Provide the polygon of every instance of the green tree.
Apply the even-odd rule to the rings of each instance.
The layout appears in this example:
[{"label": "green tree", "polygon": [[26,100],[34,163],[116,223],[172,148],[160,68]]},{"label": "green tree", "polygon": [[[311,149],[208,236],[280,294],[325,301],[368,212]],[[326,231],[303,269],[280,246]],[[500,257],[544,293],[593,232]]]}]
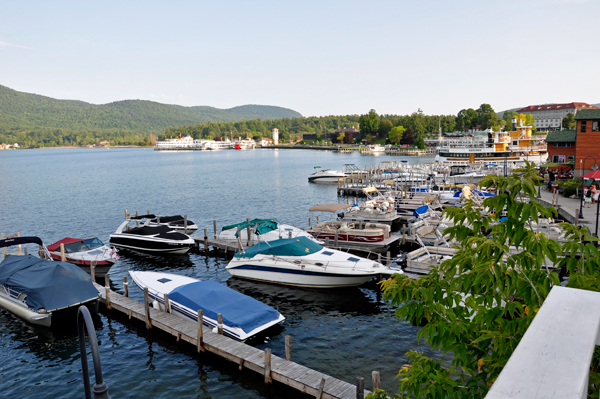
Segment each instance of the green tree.
[{"label": "green tree", "polygon": [[378,130],[379,132],[379,136],[382,137],[386,137],[393,127],[393,125],[391,121],[387,119],[381,119]]},{"label": "green tree", "polygon": [[339,133],[336,139],[338,143],[343,143],[344,141],[345,135],[346,134],[342,132],[340,133]]},{"label": "green tree", "polygon": [[562,119],[562,125],[563,129],[565,129],[572,130],[576,128],[576,123],[575,118],[573,113],[568,113],[565,118]]},{"label": "green tree", "polygon": [[[532,162],[519,173],[508,177],[488,176],[480,184],[487,187],[495,187],[498,195],[485,199],[483,205],[492,215],[482,218],[479,206],[468,200],[463,208],[446,208],[445,215],[454,221],[454,226],[445,230],[451,239],[458,239],[460,245],[455,255],[438,266],[433,266],[428,275],[416,280],[397,274],[381,283],[384,291],[384,298],[397,308],[396,316],[417,325],[425,325],[416,335],[434,348],[453,353],[453,360],[448,364],[425,356],[415,351],[408,352],[410,363],[399,372],[401,397],[409,397],[482,398],[498,376],[554,285],[561,284],[558,274],[545,267],[547,259],[571,274],[566,286],[595,291],[600,290],[600,259],[598,251],[590,242],[598,239],[588,236],[587,229],[565,223],[561,224],[566,232],[567,241],[562,245],[540,233],[533,233],[528,222],[556,216],[555,208],[542,206],[536,199],[536,186],[542,185]],[[598,381],[598,374],[591,370],[591,381]],[[500,216],[505,209],[506,220],[500,223]],[[573,257],[563,255],[576,253],[581,256]]]},{"label": "green tree", "polygon": [[361,115],[359,119],[360,131],[361,135],[370,134],[373,136],[376,136],[378,132],[380,123],[378,115],[374,109],[371,109],[368,114]]},{"label": "green tree", "polygon": [[403,135],[406,130],[403,126],[397,126],[393,128],[392,128],[388,135],[389,138],[391,143],[397,145],[401,142]]},{"label": "green tree", "polygon": [[464,109],[459,112],[455,120],[456,128],[465,131],[473,128],[478,124],[478,120],[479,116],[476,111],[471,108],[467,109]]},{"label": "green tree", "polygon": [[478,115],[478,122],[481,126],[481,130],[485,130],[491,128],[495,130],[499,130],[499,121],[497,115],[489,104],[481,104],[479,108],[476,111]]}]

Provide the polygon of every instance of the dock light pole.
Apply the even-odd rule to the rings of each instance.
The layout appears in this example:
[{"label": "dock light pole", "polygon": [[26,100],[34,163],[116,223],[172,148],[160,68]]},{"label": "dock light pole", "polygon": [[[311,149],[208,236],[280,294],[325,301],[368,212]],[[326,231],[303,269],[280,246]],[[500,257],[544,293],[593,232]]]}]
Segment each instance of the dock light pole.
[{"label": "dock light pole", "polygon": [[[578,217],[579,219],[583,219],[583,210],[582,212],[583,207],[584,187],[583,168],[584,170],[585,161],[590,157],[594,159],[594,164],[591,169],[593,170],[597,170],[598,169],[596,157],[589,155],[584,158],[584,159],[580,161],[580,165],[581,175],[580,174],[582,185],[582,194],[580,200],[580,211]],[[596,231],[597,233],[597,229],[596,227]]]}]

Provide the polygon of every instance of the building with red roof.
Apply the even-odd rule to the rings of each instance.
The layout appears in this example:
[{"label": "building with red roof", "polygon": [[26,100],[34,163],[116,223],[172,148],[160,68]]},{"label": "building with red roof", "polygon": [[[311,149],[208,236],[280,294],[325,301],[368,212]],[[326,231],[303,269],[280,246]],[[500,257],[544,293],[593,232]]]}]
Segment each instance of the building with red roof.
[{"label": "building with red roof", "polygon": [[538,130],[556,130],[561,128],[562,120],[569,113],[576,115],[578,111],[585,109],[600,109],[598,107],[582,102],[570,102],[572,103],[554,104],[533,105],[517,110],[516,113],[531,114],[535,119],[535,125]]}]

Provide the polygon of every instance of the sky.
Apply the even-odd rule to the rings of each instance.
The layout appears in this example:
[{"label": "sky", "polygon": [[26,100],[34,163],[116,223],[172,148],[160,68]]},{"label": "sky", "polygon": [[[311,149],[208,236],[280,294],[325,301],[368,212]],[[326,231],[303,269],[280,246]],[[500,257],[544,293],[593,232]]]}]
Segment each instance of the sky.
[{"label": "sky", "polygon": [[409,114],[420,109],[426,114],[456,114],[463,108],[476,108],[485,102],[498,111],[535,104],[574,102],[600,103],[600,0],[498,0],[294,1],[122,1],[24,1],[0,0],[0,84],[18,91],[99,104],[128,99],[140,99],[187,106],[205,105],[224,109],[246,104],[274,105],[293,109],[305,116],[363,114],[374,108],[379,114]]}]

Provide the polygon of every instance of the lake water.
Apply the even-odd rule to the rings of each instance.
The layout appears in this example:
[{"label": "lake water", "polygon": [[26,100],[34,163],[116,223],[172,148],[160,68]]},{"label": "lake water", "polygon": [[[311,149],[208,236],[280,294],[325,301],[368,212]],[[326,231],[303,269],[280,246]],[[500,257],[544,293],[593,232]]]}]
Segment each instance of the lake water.
[{"label": "lake water", "polygon": [[[376,156],[342,154],[326,151],[260,149],[247,151],[193,152],[158,152],[148,149],[45,149],[38,150],[0,151],[0,232],[40,236],[47,245],[67,236],[96,236],[105,242],[124,219],[125,210],[163,214],[185,214],[200,227],[198,234],[206,227],[212,234],[212,221],[216,218],[219,227],[243,221],[247,218],[277,218],[286,223],[306,228],[310,215],[307,208],[318,203],[339,202],[335,186],[309,184],[307,178],[315,166],[340,170],[346,162],[360,167],[385,160],[407,160],[411,163],[430,162],[431,158]],[[177,256],[158,256],[121,251],[121,260],[109,271],[112,289],[122,292],[123,278],[129,270],[151,270],[171,272],[203,279],[213,279],[276,308],[287,318],[283,324],[246,343],[261,349],[271,348],[274,355],[284,356],[284,335],[292,335],[293,361],[354,384],[357,376],[365,377],[366,389],[371,389],[371,371],[380,370],[382,387],[392,393],[397,391],[396,373],[407,360],[404,355],[408,350],[419,349],[431,356],[438,355],[416,341],[417,329],[394,318],[393,310],[382,300],[376,283],[368,283],[358,288],[316,291],[233,279],[226,270],[227,259],[197,251]],[[216,398],[307,398],[296,390],[277,384],[267,390],[259,374],[246,370],[239,372],[236,365],[212,355],[197,355],[194,348],[186,344],[176,344],[174,338],[154,331],[149,335],[142,323],[130,321],[114,312],[102,312],[94,317],[105,381],[113,398],[171,397]],[[0,308],[0,398],[83,398],[81,367],[76,330],[69,325],[54,332],[28,325]],[[136,286],[130,284],[130,296],[142,301],[142,294]]]}]

